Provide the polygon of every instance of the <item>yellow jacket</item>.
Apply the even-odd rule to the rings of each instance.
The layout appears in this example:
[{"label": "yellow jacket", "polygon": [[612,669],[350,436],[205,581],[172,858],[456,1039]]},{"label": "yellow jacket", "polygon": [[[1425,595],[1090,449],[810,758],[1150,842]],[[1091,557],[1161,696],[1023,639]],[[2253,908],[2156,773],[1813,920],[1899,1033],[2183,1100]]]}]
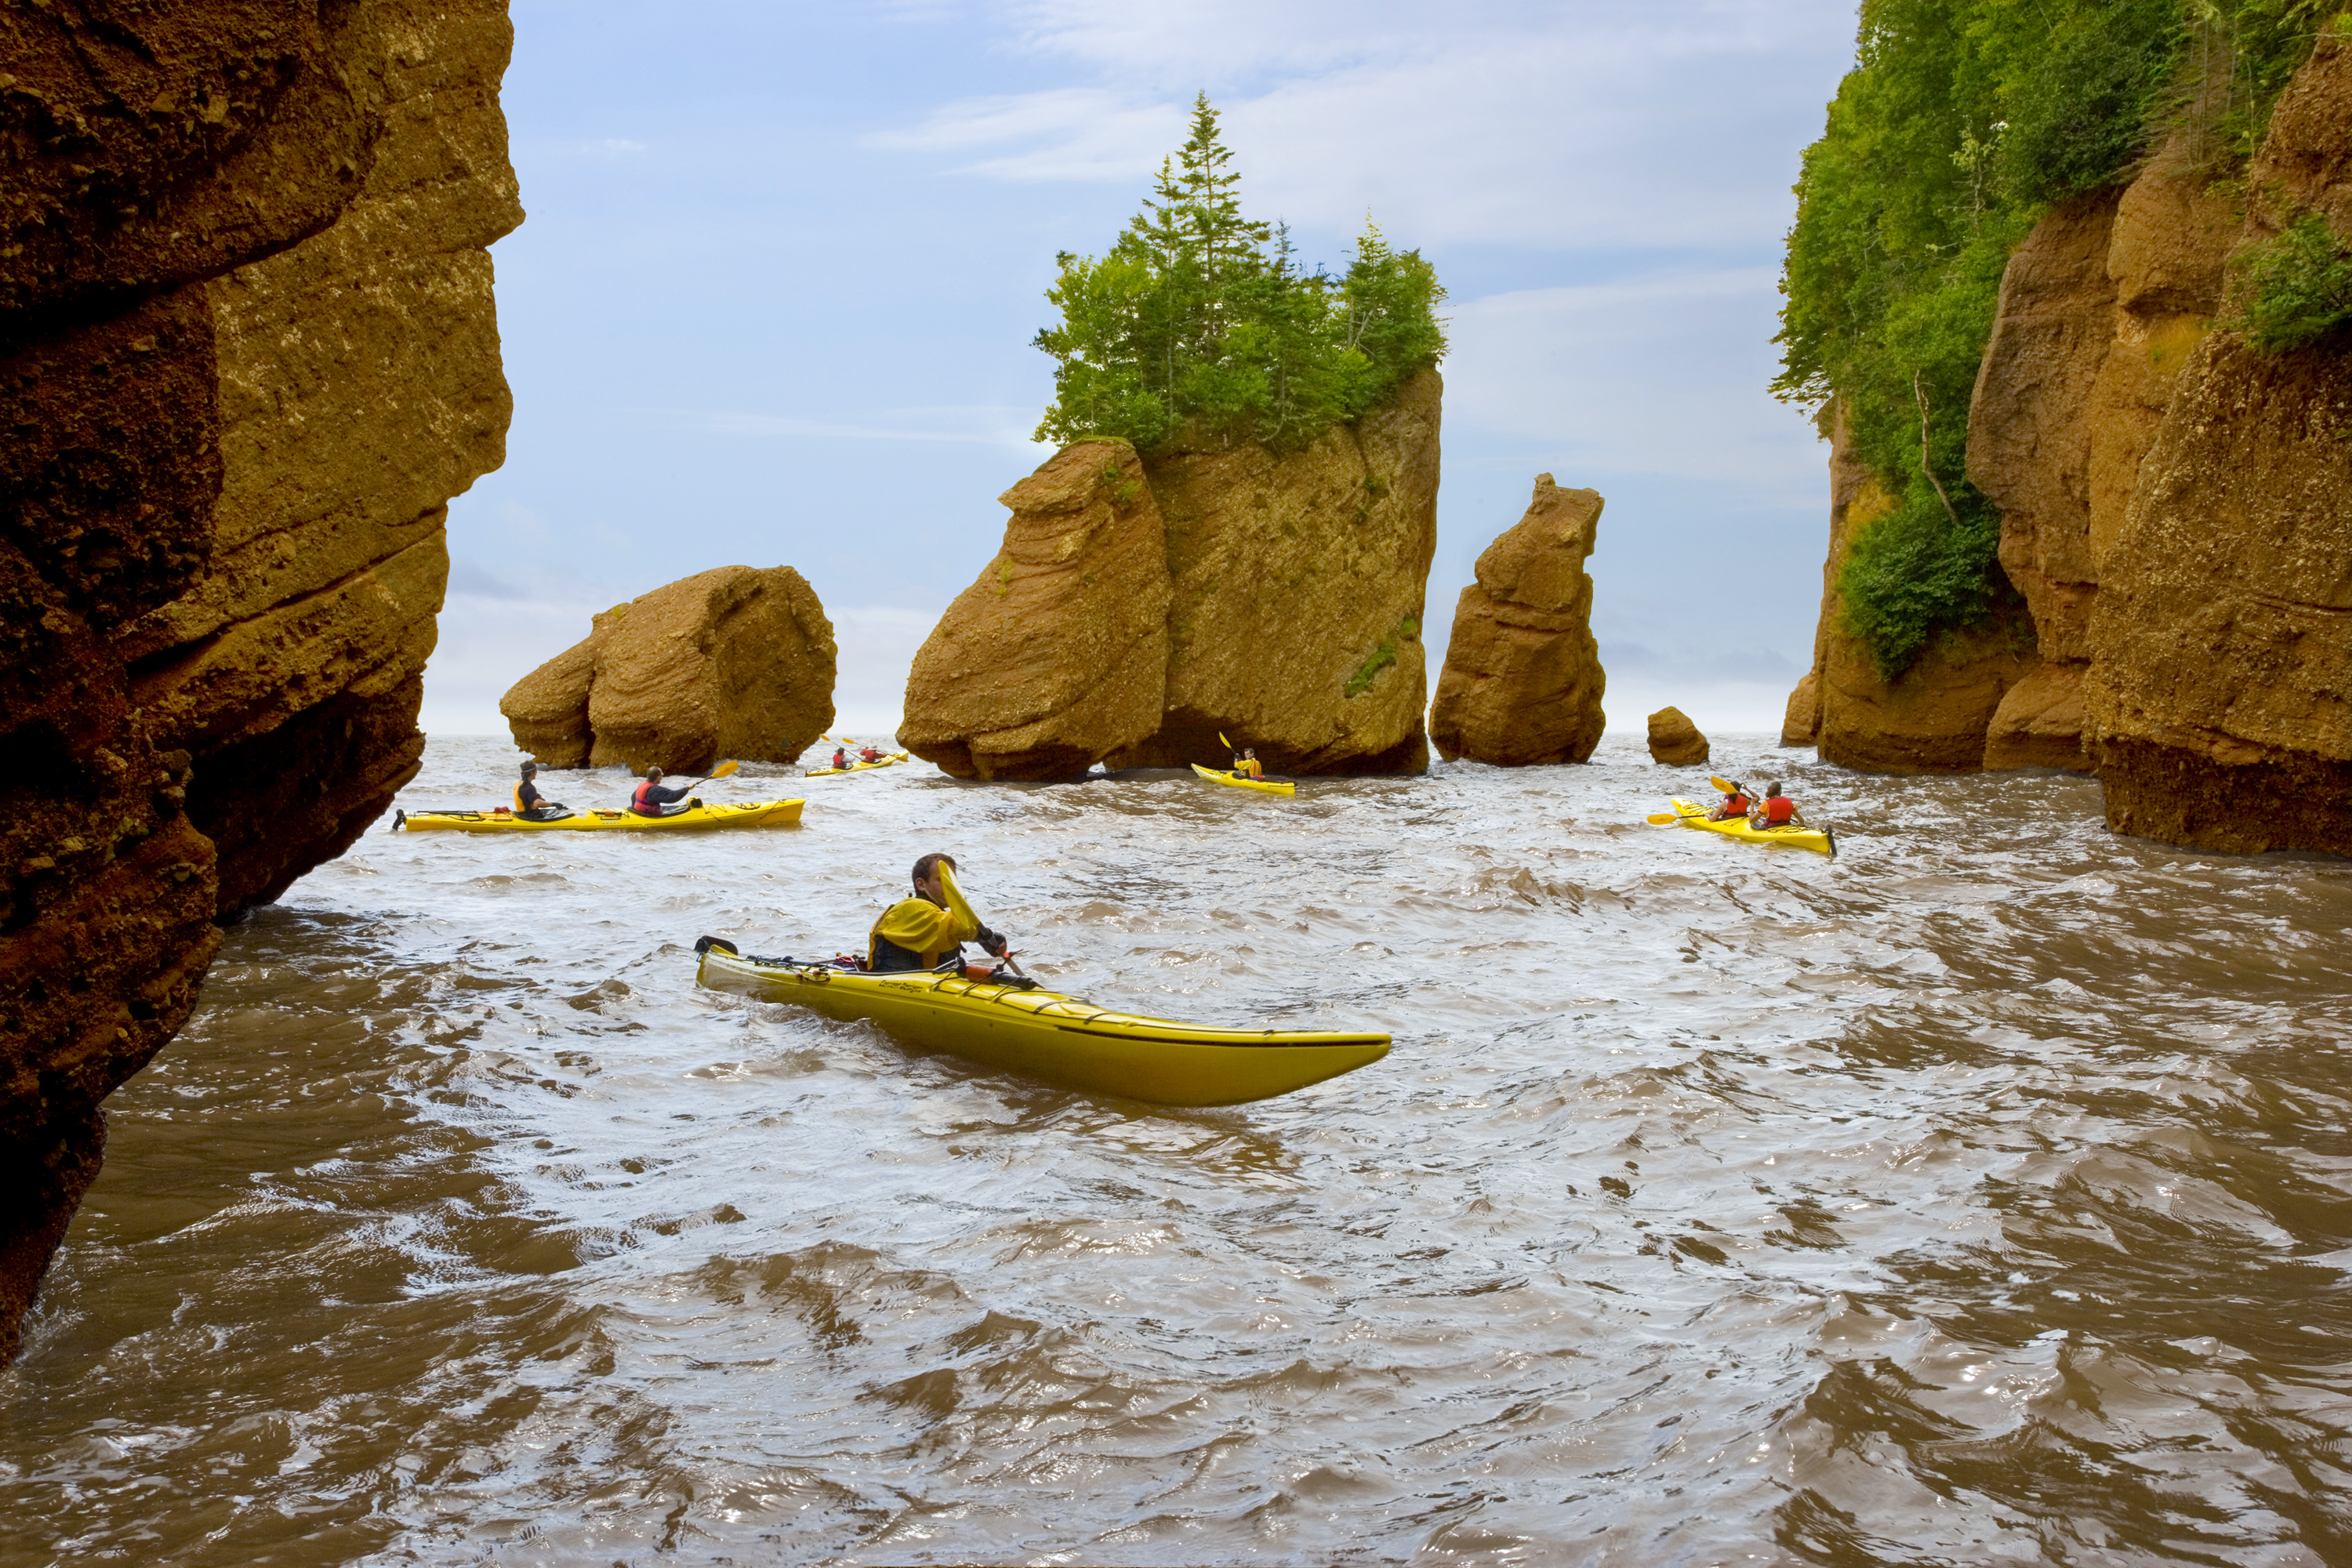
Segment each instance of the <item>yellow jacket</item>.
[{"label": "yellow jacket", "polygon": [[955,882],[952,872],[942,864],[939,876],[949,904],[944,909],[920,897],[908,897],[890,906],[869,931],[868,963],[876,962],[874,939],[882,938],[918,954],[924,968],[937,964],[948,950],[977,938],[981,924]]}]

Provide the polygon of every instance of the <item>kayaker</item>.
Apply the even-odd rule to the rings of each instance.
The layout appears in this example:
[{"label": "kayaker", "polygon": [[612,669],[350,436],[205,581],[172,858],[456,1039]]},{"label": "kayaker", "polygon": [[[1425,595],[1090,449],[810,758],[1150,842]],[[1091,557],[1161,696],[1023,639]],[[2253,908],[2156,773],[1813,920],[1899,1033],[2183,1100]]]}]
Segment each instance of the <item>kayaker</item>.
[{"label": "kayaker", "polygon": [[548,802],[534,784],[538,765],[535,761],[525,761],[520,765],[520,777],[514,792],[514,816],[520,820],[541,821],[556,820],[570,815],[569,808],[562,804]]},{"label": "kayaker", "polygon": [[1801,815],[1794,802],[1782,795],[1780,783],[1773,782],[1767,784],[1765,797],[1750,816],[1751,826],[1759,829],[1784,827],[1803,826]]},{"label": "kayaker", "polygon": [[1007,952],[1007,939],[981,923],[957,887],[953,877],[956,862],[946,854],[933,853],[922,856],[912,867],[913,895],[889,907],[869,932],[868,969],[877,972],[924,971],[961,963],[961,942],[975,941],[991,955],[1001,958]]},{"label": "kayaker", "polygon": [[644,782],[636,785],[633,793],[631,809],[635,815],[656,817],[676,815],[688,808],[675,804],[688,797],[691,786],[666,787],[661,783],[665,773],[657,767],[648,767]]},{"label": "kayaker", "polygon": [[837,746],[833,755],[830,766],[836,770],[846,770],[850,765],[850,760],[845,748]]},{"label": "kayaker", "polygon": [[1234,777],[1263,781],[1265,776],[1262,764],[1256,757],[1254,748],[1244,748],[1235,758],[1232,773]]},{"label": "kayaker", "polygon": [[1723,821],[1748,816],[1757,805],[1747,793],[1743,783],[1734,780],[1731,791],[1726,794],[1722,802],[1708,814],[1707,820]]},{"label": "kayaker", "polygon": [[880,761],[884,754],[879,749],[869,744],[862,747],[860,752],[862,760],[868,764]]}]

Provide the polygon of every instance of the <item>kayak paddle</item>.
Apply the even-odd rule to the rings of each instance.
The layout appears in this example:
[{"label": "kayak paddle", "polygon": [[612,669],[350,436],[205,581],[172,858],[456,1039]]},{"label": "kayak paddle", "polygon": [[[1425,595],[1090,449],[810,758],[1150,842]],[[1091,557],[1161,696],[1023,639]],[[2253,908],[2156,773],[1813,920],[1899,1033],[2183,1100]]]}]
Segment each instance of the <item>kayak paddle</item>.
[{"label": "kayak paddle", "polygon": [[1672,825],[1679,823],[1685,819],[1676,814],[1651,814],[1646,820],[1654,825]]}]

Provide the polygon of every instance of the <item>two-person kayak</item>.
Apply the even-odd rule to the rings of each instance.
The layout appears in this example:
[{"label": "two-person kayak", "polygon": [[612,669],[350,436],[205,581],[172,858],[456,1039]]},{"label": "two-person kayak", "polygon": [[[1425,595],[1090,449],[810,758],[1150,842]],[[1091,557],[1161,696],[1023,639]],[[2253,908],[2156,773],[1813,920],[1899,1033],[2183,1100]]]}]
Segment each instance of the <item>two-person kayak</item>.
[{"label": "two-person kayak", "polygon": [[447,830],[470,833],[501,833],[561,831],[676,832],[727,828],[791,826],[799,822],[805,801],[799,798],[759,803],[710,805],[694,804],[682,812],[652,817],[629,810],[581,810],[551,820],[530,820],[503,810],[485,811],[458,809],[406,811],[396,814],[393,831]]},{"label": "two-person kayak", "polygon": [[1836,848],[1833,836],[1829,830],[1793,826],[1758,828],[1743,815],[1722,820],[1710,820],[1706,807],[1675,797],[1670,802],[1680,826],[1721,834],[1733,838],[1805,848],[1833,856]]},{"label": "two-person kayak", "polygon": [[870,762],[859,762],[842,768],[825,767],[808,771],[805,775],[812,778],[848,773],[887,767],[908,760],[908,752],[900,751]]},{"label": "two-person kayak", "polygon": [[1189,1025],[1106,1009],[1056,992],[928,971],[872,973],[846,970],[829,963],[740,955],[723,939],[705,937],[697,942],[698,984],[765,1001],[803,1005],[834,1019],[871,1021],[902,1043],[1074,1088],[1172,1106],[1202,1107],[1244,1103],[1285,1094],[1377,1061],[1390,1052],[1388,1034],[1232,1028]]}]

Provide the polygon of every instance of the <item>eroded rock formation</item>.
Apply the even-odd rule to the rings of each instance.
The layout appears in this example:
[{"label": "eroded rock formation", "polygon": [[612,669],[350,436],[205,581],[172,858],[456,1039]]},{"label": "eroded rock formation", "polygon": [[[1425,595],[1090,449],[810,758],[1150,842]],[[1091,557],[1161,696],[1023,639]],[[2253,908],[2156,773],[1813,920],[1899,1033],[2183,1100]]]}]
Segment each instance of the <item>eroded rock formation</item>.
[{"label": "eroded rock formation", "polygon": [[1537,478],[1532,500],[1521,521],[1489,545],[1477,560],[1474,583],[1462,591],[1431,714],[1429,737],[1442,756],[1507,765],[1586,762],[1602,733],[1605,679],[1590,625],[1593,586],[1584,564],[1591,552],[1604,500],[1594,489],[1560,489],[1549,473]]},{"label": "eroded rock formation", "polygon": [[1164,526],[1137,453],[1124,441],[1099,440],[1071,445],[999,498],[1013,512],[998,556],[951,605],[912,662],[898,738],[903,745],[956,776],[1045,780],[1072,777],[1102,758],[1150,737],[1160,727],[1167,675],[1170,586]]},{"label": "eroded rock formation", "polygon": [[1704,764],[1710,757],[1710,742],[1691,720],[1677,708],[1670,706],[1647,716],[1647,744],[1654,762],[1663,764],[1683,766]]},{"label": "eroded rock formation", "polygon": [[[1420,634],[1427,571],[1434,548],[1442,380],[1433,370],[1409,377],[1391,405],[1286,454],[1250,442],[1175,443],[1139,465],[1144,494],[1129,500],[1109,498],[1134,473],[1095,441],[1075,445],[1004,498],[1019,513],[1000,555],[948,613],[910,675],[904,740],[952,772],[992,777],[1065,777],[1101,760],[1116,769],[1221,760],[1220,731],[1255,749],[1271,772],[1313,774],[1418,772],[1426,766],[1424,657]],[[1150,618],[1101,598],[1107,573],[1150,596],[1165,585],[1164,658],[1157,679],[1150,673]],[[1063,551],[1102,553],[1096,584],[1055,562]],[[1136,550],[1155,525],[1164,577]],[[1085,670],[1090,649],[1118,664]],[[1139,711],[1150,721],[1113,746],[1104,738],[1137,729]]]},{"label": "eroded rock formation", "polygon": [[1854,456],[1844,421],[1832,424],[1831,531],[1812,668],[1791,695],[1783,731],[1784,742],[1817,744],[1823,759],[1860,770],[1894,773],[1973,769],[1980,765],[1987,727],[2006,693],[2033,668],[2031,629],[2021,605],[2003,600],[1987,625],[1936,637],[1911,668],[1892,682],[1881,677],[1862,643],[1844,630],[1844,601],[1837,584],[1850,548],[1859,534],[1889,511],[1891,500],[1876,479]]},{"label": "eroded rock formation", "polygon": [[832,626],[811,586],[790,566],[758,569],[737,565],[713,569],[661,587],[593,616],[590,637],[524,677],[500,701],[518,744],[551,766],[609,765],[698,774],[723,758],[790,763],[833,724],[836,649]]},{"label": "eroded rock formation", "polygon": [[413,721],[446,573],[444,504],[500,459],[509,405],[498,357],[487,246],[520,219],[496,95],[511,34],[495,0],[362,0],[330,6],[268,0],[222,0],[89,16],[75,7],[14,7],[0,15],[0,732],[12,758],[0,843],[0,1359],[103,1148],[102,1099],[150,1058],[184,1020],[225,919],[342,850],[414,772],[422,743]]},{"label": "eroded rock formation", "polygon": [[[2090,622],[2084,706],[2093,763],[2105,784],[2109,823],[2117,829],[2225,851],[2303,847],[2352,855],[2352,343],[2342,331],[2284,354],[2261,353],[2232,330],[2198,341],[2182,366],[2103,568]],[[2324,216],[2341,243],[2352,237],[2352,46],[2326,37],[2276,105],[2263,150],[2248,174],[2247,241],[2259,245],[2306,213]]]}]

